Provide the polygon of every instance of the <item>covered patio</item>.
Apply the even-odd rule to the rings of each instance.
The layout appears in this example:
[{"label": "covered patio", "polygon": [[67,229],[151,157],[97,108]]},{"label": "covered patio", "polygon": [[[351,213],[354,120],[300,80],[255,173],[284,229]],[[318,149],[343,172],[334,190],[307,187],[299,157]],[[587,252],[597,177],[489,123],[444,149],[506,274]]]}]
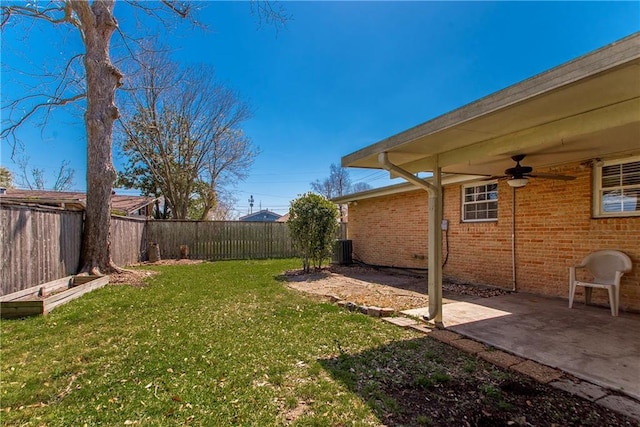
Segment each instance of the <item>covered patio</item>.
[{"label": "covered patio", "polygon": [[[418,188],[428,191],[428,232],[429,308],[426,319],[438,325],[443,324],[442,297],[443,185],[452,177],[480,180],[501,175],[514,161],[513,156],[526,155],[527,164],[535,170],[552,168],[569,163],[591,165],[606,159],[637,155],[640,124],[640,34],[636,33],[614,43],[472,103],[342,157],[343,167],[387,169],[392,177],[401,177]],[[416,177],[418,172],[431,173],[428,179]],[[513,289],[516,284],[514,267]]]},{"label": "covered patio", "polygon": [[[594,165],[626,158],[638,159],[640,128],[640,32],[609,45],[343,157],[342,166],[383,169],[428,193],[428,216],[426,231],[429,306],[409,313],[438,326],[505,351],[563,371],[594,384],[626,394],[635,417],[640,417],[640,316],[630,311],[615,317],[603,306],[585,306],[580,298],[572,310],[561,296],[568,285],[568,267],[582,260],[583,252],[606,248],[624,250],[633,259],[634,269],[626,279],[625,286],[632,290],[627,298],[634,301],[638,284],[638,251],[637,228],[640,209],[635,208],[618,219],[619,228],[605,229],[610,219],[599,217],[596,209],[588,210],[593,200],[598,200]],[[488,242],[482,238],[510,218],[513,222],[510,239],[502,237],[502,252],[496,251],[493,258],[485,257],[479,267],[485,270],[505,270],[505,257],[511,256],[513,293],[484,299],[448,299],[442,292],[443,268],[446,264],[443,254],[443,231],[455,226],[459,240],[458,253],[463,253],[465,239]],[[519,184],[509,182],[512,203],[505,203],[494,227],[473,227],[451,212],[460,210],[460,197],[449,205],[449,217],[456,219],[456,224],[443,220],[445,201],[443,188],[456,179],[454,198],[462,192],[458,179],[473,182],[500,181],[503,189],[505,175]],[[581,186],[565,187],[527,184],[527,177],[509,172],[508,168],[526,155],[526,164],[534,171],[553,172],[571,164]],[[538,237],[533,227],[527,230],[530,245],[520,247],[520,260],[516,267],[517,223],[522,224],[534,207],[550,210],[573,198],[581,198],[580,208],[554,211],[554,218],[540,217],[537,223],[553,232]],[[407,193],[396,192],[392,197],[371,189],[371,194],[355,194],[333,200],[338,203],[356,203],[353,218],[360,212],[378,221],[367,223],[362,229],[383,222],[371,212],[382,212],[385,203],[398,205]],[[521,193],[539,188],[539,197],[529,199],[528,210],[516,205],[516,186]],[[388,241],[394,241],[396,251],[404,243],[393,240],[393,226],[386,226]],[[552,281],[540,279],[548,265],[555,269]],[[526,288],[538,295],[519,291],[522,282],[535,282],[537,287]],[[582,221],[571,237],[562,236],[578,219]],[[517,280],[516,268],[536,272]],[[555,249],[553,255],[537,258],[549,245]],[[592,400],[607,399],[607,392],[602,392]],[[594,175],[580,174],[586,168],[593,168]],[[562,201],[547,196],[554,193],[562,194]],[[482,255],[484,247],[466,259]],[[547,291],[551,283],[556,287],[552,293]],[[417,177],[417,173],[428,173],[426,178]],[[422,255],[412,248],[414,258]],[[635,301],[629,308],[637,312]],[[397,263],[386,266],[408,267]],[[380,238],[377,246],[385,247]]]}]

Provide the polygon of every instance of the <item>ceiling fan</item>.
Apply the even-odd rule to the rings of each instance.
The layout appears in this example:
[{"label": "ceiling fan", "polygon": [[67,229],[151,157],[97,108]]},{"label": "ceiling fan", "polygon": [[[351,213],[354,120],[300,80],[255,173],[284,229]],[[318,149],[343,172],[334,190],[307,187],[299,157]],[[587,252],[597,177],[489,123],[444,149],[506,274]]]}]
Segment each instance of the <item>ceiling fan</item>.
[{"label": "ceiling fan", "polygon": [[572,176],[570,176],[553,174],[533,173],[533,168],[529,166],[524,166],[519,163],[525,158],[526,154],[519,154],[511,157],[517,164],[513,167],[506,169],[503,176],[495,176],[488,179],[502,179],[507,178],[507,183],[512,187],[516,188],[525,186],[528,182],[528,178],[537,178],[546,179],[563,180],[567,181],[576,179]]}]

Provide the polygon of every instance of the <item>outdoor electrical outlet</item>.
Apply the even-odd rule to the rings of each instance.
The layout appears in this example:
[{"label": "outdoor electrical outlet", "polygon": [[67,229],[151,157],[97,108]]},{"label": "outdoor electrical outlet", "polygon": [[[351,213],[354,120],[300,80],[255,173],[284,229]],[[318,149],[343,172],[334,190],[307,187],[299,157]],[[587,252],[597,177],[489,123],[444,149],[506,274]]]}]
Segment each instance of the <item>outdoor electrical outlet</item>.
[{"label": "outdoor electrical outlet", "polygon": [[449,223],[447,219],[443,219],[441,222],[441,229],[444,231],[448,230],[448,223]]}]

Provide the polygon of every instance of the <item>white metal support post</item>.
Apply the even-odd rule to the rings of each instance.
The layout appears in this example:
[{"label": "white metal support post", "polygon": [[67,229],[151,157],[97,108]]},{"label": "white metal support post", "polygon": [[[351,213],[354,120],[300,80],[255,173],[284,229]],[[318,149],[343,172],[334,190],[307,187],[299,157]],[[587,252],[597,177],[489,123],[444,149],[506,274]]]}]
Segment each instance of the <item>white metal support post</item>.
[{"label": "white metal support post", "polygon": [[441,171],[437,155],[432,158],[433,179],[431,184],[394,164],[389,161],[387,153],[383,152],[378,155],[378,162],[388,171],[427,191],[429,195],[428,204],[428,280],[429,312],[426,320],[432,321],[438,327],[442,327],[442,234],[441,225],[443,214]]},{"label": "white metal support post", "polygon": [[435,163],[433,173],[433,188],[429,190],[428,215],[428,284],[429,306],[429,320],[433,321],[436,326],[442,326],[442,231],[441,226],[443,215],[442,189],[441,182],[441,170],[438,164],[437,155],[434,160]]}]

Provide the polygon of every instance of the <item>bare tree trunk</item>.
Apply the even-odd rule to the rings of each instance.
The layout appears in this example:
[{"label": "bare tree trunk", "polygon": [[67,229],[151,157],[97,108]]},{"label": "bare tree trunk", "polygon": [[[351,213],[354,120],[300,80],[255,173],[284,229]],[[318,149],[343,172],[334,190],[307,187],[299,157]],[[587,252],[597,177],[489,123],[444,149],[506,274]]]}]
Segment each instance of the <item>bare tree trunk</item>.
[{"label": "bare tree trunk", "polygon": [[112,137],[113,125],[119,114],[118,109],[115,104],[115,91],[121,84],[122,74],[110,62],[109,49],[111,36],[117,27],[117,23],[113,15],[114,0],[93,1],[91,6],[85,1],[73,1],[72,4],[81,21],[86,50],[84,59],[87,83],[87,109],[85,115],[88,145],[86,214],[82,245],[82,266],[81,271],[93,274],[103,274],[119,270],[111,260],[110,235],[111,193],[116,174],[112,161]]}]

